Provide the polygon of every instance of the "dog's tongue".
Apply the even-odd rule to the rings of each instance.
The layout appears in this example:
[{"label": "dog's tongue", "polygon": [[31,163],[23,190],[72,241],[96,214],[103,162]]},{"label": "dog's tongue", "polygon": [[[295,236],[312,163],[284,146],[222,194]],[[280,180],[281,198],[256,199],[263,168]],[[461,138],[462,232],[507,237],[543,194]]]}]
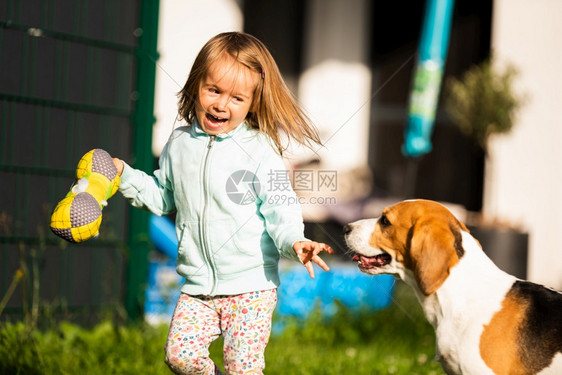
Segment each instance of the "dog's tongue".
[{"label": "dog's tongue", "polygon": [[368,257],[361,255],[357,254],[351,259],[354,261],[361,261],[361,267],[365,268],[376,267],[381,267],[387,265],[390,261],[390,257],[388,254],[384,253],[373,257]]}]

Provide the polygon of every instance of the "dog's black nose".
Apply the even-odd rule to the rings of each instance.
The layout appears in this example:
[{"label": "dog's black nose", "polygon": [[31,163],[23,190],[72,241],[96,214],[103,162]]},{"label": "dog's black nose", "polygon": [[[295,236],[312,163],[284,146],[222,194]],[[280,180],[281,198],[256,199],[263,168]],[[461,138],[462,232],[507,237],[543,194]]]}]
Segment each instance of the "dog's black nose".
[{"label": "dog's black nose", "polygon": [[352,225],[348,224],[347,224],[343,227],[343,231],[345,235],[349,234],[352,230],[353,229]]}]

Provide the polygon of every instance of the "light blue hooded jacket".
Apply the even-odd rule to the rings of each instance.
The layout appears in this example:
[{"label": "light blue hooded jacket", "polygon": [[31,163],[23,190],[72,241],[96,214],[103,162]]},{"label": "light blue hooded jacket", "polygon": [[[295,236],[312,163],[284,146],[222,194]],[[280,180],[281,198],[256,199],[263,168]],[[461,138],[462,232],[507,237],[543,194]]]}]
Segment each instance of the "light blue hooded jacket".
[{"label": "light blue hooded jacket", "polygon": [[191,295],[230,295],[279,287],[278,263],[280,255],[299,261],[292,247],[294,242],[305,240],[301,208],[296,195],[291,187],[283,160],[274,150],[265,135],[251,128],[245,122],[228,133],[210,137],[196,122],[191,126],[180,127],[174,131],[163,150],[159,162],[159,169],[151,176],[126,164],[121,177],[120,191],[133,206],[149,210],[158,216],[176,212],[176,232],[179,243],[178,247],[177,272],[186,279],[181,291]]}]

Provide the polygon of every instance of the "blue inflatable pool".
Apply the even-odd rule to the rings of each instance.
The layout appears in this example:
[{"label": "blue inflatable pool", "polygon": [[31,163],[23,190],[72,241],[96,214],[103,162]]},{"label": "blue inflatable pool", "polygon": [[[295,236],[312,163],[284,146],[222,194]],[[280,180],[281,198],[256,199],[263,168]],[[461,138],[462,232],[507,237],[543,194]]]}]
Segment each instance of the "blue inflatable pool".
[{"label": "blue inflatable pool", "polygon": [[[304,320],[318,307],[323,316],[330,316],[337,312],[337,300],[344,306],[352,310],[368,309],[375,310],[385,308],[391,303],[394,286],[394,278],[389,275],[371,276],[361,273],[352,261],[330,264],[331,271],[326,272],[315,266],[316,278],[311,280],[305,267],[295,262],[283,260],[280,265],[281,285],[278,290],[278,303],[276,311],[277,316],[289,316]],[[145,319],[152,324],[169,323],[184,280],[175,271],[175,249],[177,245],[173,223],[168,219],[154,216],[151,220],[150,238],[161,254],[149,260],[148,286],[145,295]]]}]

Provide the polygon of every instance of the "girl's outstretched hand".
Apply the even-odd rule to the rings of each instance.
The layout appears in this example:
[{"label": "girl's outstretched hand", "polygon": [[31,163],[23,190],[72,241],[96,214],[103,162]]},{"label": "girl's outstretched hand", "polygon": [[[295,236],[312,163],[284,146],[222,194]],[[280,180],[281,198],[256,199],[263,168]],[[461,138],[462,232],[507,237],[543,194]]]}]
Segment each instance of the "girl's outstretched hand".
[{"label": "girl's outstretched hand", "polygon": [[309,272],[311,278],[315,278],[313,266],[311,262],[312,261],[319,265],[323,269],[326,271],[329,271],[329,267],[327,265],[318,255],[320,252],[325,251],[330,254],[333,254],[333,250],[330,246],[326,244],[313,241],[299,241],[294,243],[293,248],[296,253],[301,261]]}]

